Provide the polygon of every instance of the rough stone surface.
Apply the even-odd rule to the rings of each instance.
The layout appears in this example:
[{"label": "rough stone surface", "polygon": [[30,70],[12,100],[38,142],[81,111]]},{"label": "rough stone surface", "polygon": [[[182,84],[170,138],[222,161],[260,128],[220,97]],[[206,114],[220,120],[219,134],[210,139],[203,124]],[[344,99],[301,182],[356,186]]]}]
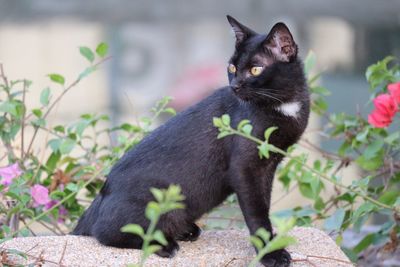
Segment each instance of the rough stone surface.
[{"label": "rough stone surface", "polygon": [[[39,265],[38,259],[42,259],[45,266],[125,266],[129,263],[135,263],[139,261],[141,251],[130,249],[120,249],[102,246],[92,237],[68,236],[49,236],[18,238],[5,242],[1,247],[4,261],[4,251],[12,249],[24,252],[28,255],[27,259],[9,254],[6,258],[14,264],[28,265],[32,263]],[[256,253],[249,243],[248,232],[239,230],[225,230],[223,231],[204,231],[196,242],[180,242],[180,250],[173,259],[165,259],[154,255],[149,258],[145,266],[185,266],[189,267],[202,266],[206,267],[211,266],[219,267],[247,266]],[[313,228],[296,227],[289,234],[297,239],[298,243],[287,248],[293,259],[292,267],[315,266],[353,266],[345,255],[330,237],[323,232]]]}]

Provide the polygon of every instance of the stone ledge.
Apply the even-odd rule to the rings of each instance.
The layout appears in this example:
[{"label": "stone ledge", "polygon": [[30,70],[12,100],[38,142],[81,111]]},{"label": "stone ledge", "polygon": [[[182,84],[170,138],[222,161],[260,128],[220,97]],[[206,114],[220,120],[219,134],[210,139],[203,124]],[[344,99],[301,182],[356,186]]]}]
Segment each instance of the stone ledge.
[{"label": "stone ledge", "polygon": [[[19,257],[9,257],[16,264],[28,265],[41,256],[44,261],[44,266],[125,266],[130,263],[138,263],[140,256],[140,250],[120,249],[102,246],[94,238],[68,235],[66,236],[48,236],[17,238],[6,242],[2,245],[2,249],[15,249],[22,252],[26,252],[29,256],[26,260]],[[146,261],[146,266],[173,266],[186,267],[202,266],[207,267],[211,266],[220,267],[246,266],[256,254],[249,242],[248,232],[243,230],[222,230],[220,231],[204,231],[196,242],[180,242],[180,249],[175,257],[171,259],[166,259],[153,255]],[[323,232],[314,228],[296,227],[289,233],[298,240],[297,244],[291,246],[287,248],[293,259],[292,267],[319,266],[354,266],[330,237]]]}]

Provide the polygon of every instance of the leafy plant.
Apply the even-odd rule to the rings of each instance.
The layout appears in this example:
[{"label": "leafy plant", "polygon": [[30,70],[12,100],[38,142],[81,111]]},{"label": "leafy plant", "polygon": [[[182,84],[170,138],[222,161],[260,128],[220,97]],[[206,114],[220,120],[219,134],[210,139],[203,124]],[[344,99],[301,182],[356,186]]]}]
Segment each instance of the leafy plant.
[{"label": "leafy plant", "polygon": [[143,239],[142,252],[140,263],[132,266],[143,266],[147,258],[162,247],[158,244],[167,245],[167,241],[161,230],[157,230],[156,226],[161,216],[173,210],[185,208],[181,201],[185,198],[181,193],[180,187],[175,185],[170,185],[168,189],[161,189],[151,188],[151,191],[156,201],[150,201],[147,205],[145,212],[145,216],[150,222],[149,226],[146,231],[138,224],[129,224],[121,228],[121,232],[131,233],[141,237]]},{"label": "leafy plant", "polygon": [[[88,60],[89,65],[70,82],[60,73],[52,73],[48,75],[52,85],[46,87],[40,92],[39,107],[27,107],[26,101],[33,82],[25,80],[9,80],[0,63],[0,140],[3,147],[0,152],[0,162],[7,165],[0,167],[0,216],[1,228],[0,237],[10,237],[27,230],[32,231],[31,224],[40,223],[55,234],[63,234],[65,230],[60,225],[71,227],[84,210],[87,201],[93,198],[103,183],[105,175],[114,162],[150,132],[153,124],[161,113],[175,114],[175,111],[167,107],[170,98],[164,98],[152,109],[153,117],[142,117],[137,125],[126,123],[112,127],[108,115],[83,114],[75,122],[65,125],[51,125],[47,120],[67,93],[111,57],[107,57],[108,45],[101,42],[94,51],[87,47],[79,47],[80,54]],[[83,190],[85,199],[80,199],[75,196]],[[39,134],[43,134],[45,138],[38,138]]]}]

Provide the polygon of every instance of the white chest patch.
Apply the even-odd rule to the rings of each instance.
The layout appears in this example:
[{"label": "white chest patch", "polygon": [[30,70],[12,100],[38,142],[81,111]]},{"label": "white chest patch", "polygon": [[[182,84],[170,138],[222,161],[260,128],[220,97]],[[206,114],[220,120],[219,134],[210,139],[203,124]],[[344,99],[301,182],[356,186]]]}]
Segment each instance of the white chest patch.
[{"label": "white chest patch", "polygon": [[298,117],[298,114],[300,110],[301,106],[300,102],[289,102],[291,103],[286,103],[282,104],[276,108],[276,110],[284,114],[284,115],[296,118]]}]

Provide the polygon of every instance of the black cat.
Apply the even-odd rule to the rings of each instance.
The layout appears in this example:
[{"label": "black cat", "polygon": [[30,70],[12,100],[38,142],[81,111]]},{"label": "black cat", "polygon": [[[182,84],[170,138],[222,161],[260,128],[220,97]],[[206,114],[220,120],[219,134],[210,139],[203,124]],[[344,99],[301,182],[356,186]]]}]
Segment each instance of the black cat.
[{"label": "black cat", "polygon": [[[213,117],[229,114],[234,128],[242,119],[249,119],[254,126],[252,134],[262,139],[265,128],[277,126],[278,130],[271,135],[270,143],[284,150],[298,141],[307,125],[309,114],[309,95],[301,63],[297,56],[297,47],[288,28],[282,23],[275,24],[268,35],[259,34],[244,26],[228,15],[228,20],[236,34],[236,48],[228,66],[229,86],[219,89],[210,96],[174,117],[147,136],[136,146],[124,155],[112,169],[100,193],[80,220],[73,234],[94,236],[102,244],[111,246],[141,249],[142,241],[138,236],[120,232],[121,227],[130,223],[136,223],[147,229],[149,223],[143,214],[147,203],[153,198],[148,188],[166,188],[171,184],[179,184],[185,197],[186,209],[173,211],[163,216],[158,225],[166,237],[169,244],[156,253],[164,257],[172,257],[179,248],[176,240],[193,241],[199,236],[200,230],[195,221],[225,200],[231,193],[236,193],[247,225],[252,235],[258,228],[263,227],[272,233],[272,229],[269,217],[270,201],[273,178],[277,166],[282,159],[282,155],[274,154],[268,159],[260,159],[256,145],[243,137],[231,136],[221,139],[217,139],[218,130],[212,125]],[[291,257],[284,249],[265,255],[261,262],[266,266],[289,266]]]}]

